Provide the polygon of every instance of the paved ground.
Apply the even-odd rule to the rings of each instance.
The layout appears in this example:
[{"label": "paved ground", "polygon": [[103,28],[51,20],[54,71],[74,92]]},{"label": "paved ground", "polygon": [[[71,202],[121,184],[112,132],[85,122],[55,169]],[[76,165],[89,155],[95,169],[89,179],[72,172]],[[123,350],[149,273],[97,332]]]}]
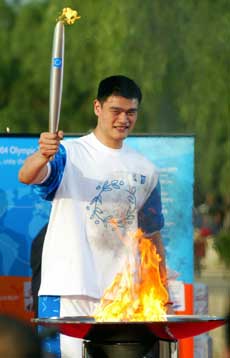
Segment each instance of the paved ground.
[{"label": "paved ground", "polygon": [[[223,265],[222,265],[218,256],[213,248],[213,244],[212,239],[209,239],[207,248],[206,255],[202,262],[203,267],[201,271],[201,275],[196,277],[196,282],[201,282],[207,285],[209,294],[208,303],[208,310],[209,315],[222,316],[226,314],[230,307],[230,269],[228,269]],[[223,358],[223,354],[225,345],[225,327],[221,327],[211,331],[209,333],[212,338],[213,344],[213,354],[212,358]]]}]

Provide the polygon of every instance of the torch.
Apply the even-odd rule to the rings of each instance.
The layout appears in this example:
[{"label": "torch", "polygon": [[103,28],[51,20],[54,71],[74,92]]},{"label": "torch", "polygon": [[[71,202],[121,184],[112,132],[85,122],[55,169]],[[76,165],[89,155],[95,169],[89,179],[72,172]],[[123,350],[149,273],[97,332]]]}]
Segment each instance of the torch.
[{"label": "torch", "polygon": [[54,32],[53,43],[52,56],[50,76],[50,89],[49,112],[49,132],[56,133],[58,130],[60,115],[62,95],[63,80],[64,64],[64,47],[65,37],[64,24],[68,24],[70,25],[80,18],[78,15],[77,11],[70,8],[64,8],[61,15],[59,16]]}]

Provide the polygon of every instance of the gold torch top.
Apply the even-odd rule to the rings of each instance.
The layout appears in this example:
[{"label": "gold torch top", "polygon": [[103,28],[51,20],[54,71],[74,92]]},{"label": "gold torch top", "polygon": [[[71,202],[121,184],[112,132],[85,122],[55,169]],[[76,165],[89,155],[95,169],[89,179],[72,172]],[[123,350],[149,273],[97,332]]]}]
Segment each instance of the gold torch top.
[{"label": "gold torch top", "polygon": [[57,20],[60,21],[61,21],[66,24],[70,25],[74,24],[75,21],[80,19],[80,16],[79,16],[77,11],[72,9],[68,7],[64,8],[63,7],[61,15],[59,16]]}]

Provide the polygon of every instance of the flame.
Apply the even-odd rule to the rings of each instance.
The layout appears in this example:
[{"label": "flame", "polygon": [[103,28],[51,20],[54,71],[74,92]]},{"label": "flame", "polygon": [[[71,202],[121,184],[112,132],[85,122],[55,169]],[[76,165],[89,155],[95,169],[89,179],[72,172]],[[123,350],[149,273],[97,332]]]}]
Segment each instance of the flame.
[{"label": "flame", "polygon": [[75,10],[70,9],[72,8],[67,7],[65,8],[63,8],[62,11],[61,15],[59,16],[57,20],[60,21],[62,21],[67,24],[70,25],[74,24],[75,21],[81,18],[78,16],[78,12]]},{"label": "flame", "polygon": [[144,237],[143,233],[140,229],[134,234],[129,234],[129,240],[121,240],[131,248],[128,260],[126,264],[125,269],[122,273],[118,273],[110,286],[106,289],[98,307],[94,313],[94,318],[98,321],[166,321],[166,305],[168,301],[168,293],[162,281],[159,268],[159,264],[161,259],[155,247],[150,239]]}]

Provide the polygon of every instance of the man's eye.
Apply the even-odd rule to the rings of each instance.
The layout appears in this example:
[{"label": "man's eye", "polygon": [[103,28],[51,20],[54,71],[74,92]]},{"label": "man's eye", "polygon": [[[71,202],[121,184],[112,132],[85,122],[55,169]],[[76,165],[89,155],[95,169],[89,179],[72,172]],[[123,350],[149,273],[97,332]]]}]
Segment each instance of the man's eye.
[{"label": "man's eye", "polygon": [[120,113],[120,111],[118,110],[112,110],[112,113],[115,115],[119,115]]}]

